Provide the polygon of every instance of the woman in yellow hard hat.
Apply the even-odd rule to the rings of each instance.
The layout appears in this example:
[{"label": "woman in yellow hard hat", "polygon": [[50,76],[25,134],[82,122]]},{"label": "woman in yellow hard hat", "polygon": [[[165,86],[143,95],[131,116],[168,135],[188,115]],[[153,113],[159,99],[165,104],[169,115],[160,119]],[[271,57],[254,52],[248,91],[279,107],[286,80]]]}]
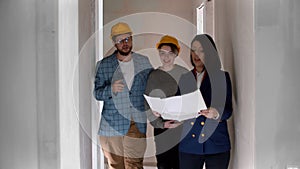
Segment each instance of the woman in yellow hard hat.
[{"label": "woman in yellow hard hat", "polygon": [[[162,65],[157,68],[151,72],[148,78],[145,94],[154,97],[165,98],[169,97],[174,96],[178,93],[178,82],[182,74],[186,73],[189,71],[180,65],[174,64],[174,62],[180,51],[180,47],[177,39],[174,37],[168,35],[164,35],[156,45],[160,59]],[[179,163],[178,144],[180,140],[181,132],[180,122],[169,119],[163,119],[160,115],[161,112],[156,112],[148,109],[148,118],[151,124],[154,128],[155,141],[156,145],[156,153],[157,165],[158,169],[179,169]]]}]

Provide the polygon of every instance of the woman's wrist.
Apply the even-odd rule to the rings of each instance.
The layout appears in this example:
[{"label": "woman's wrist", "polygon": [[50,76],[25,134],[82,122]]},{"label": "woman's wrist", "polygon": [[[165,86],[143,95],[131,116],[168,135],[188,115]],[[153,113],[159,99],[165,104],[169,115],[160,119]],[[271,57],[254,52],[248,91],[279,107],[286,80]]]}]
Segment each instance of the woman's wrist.
[{"label": "woman's wrist", "polygon": [[214,120],[218,120],[220,116],[221,115],[217,112],[216,112],[213,118]]}]

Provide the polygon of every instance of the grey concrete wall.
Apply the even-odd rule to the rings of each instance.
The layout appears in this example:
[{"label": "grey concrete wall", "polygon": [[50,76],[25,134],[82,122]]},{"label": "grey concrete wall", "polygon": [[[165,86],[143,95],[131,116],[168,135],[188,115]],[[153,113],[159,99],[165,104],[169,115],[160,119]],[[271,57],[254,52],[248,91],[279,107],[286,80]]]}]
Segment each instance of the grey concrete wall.
[{"label": "grey concrete wall", "polygon": [[[1,20],[0,31],[0,49],[1,53],[0,62],[0,95],[1,99],[0,106],[0,132],[1,136],[0,149],[0,168],[4,169],[8,168],[13,169],[36,169],[40,168],[47,169],[70,168],[75,169],[81,167],[80,164],[86,168],[90,168],[91,156],[87,156],[84,160],[80,160],[80,131],[78,115],[79,106],[78,102],[79,90],[79,71],[75,69],[78,59],[79,48],[78,37],[78,3],[75,1],[56,1],[48,0],[44,1],[27,0],[23,1],[0,1],[0,16]],[[89,143],[84,142],[82,148],[89,147]]]},{"label": "grey concrete wall", "polygon": [[1,53],[0,62],[0,95],[1,99],[0,106],[0,132],[1,136],[0,149],[0,168],[21,169],[34,169],[41,168],[45,169],[52,168],[58,168],[59,149],[58,140],[57,81],[57,9],[55,1],[44,1],[27,0],[23,1],[0,1],[0,16],[1,20],[0,31],[0,49]]},{"label": "grey concrete wall", "polygon": [[256,113],[255,132],[256,144],[255,149],[256,153],[255,160],[257,169],[273,168],[285,168],[289,165],[296,165],[300,168],[300,147],[299,143],[300,139],[300,125],[299,121],[300,117],[300,107],[299,103],[300,97],[300,86],[299,88],[300,78],[299,74],[300,70],[299,64],[300,62],[299,52],[300,54],[300,21],[298,17],[300,16],[300,0],[291,0],[287,1],[281,0],[255,0],[255,43],[256,49],[255,53],[256,57],[256,83]]},{"label": "grey concrete wall", "polygon": [[0,87],[0,95],[1,99],[0,106],[0,131],[1,135],[0,150],[0,168],[9,168],[16,169],[20,168],[31,169],[38,169],[38,154],[37,141],[38,137],[37,124],[37,93],[36,88],[37,84],[36,61],[36,48],[35,39],[36,39],[35,28],[36,22],[35,18],[36,14],[35,5],[35,0],[18,2],[16,1],[0,1],[0,16],[1,20],[0,31],[0,49],[1,53],[0,62]]},{"label": "grey concrete wall", "polygon": [[37,13],[36,18],[36,32],[37,36],[36,40],[37,50],[36,64],[37,82],[37,104],[38,144],[38,152],[39,168],[48,169],[53,169],[59,167],[59,125],[58,119],[59,115],[58,108],[58,42],[58,22],[57,20],[58,16],[57,1],[49,0],[44,1],[36,1],[36,9]]}]

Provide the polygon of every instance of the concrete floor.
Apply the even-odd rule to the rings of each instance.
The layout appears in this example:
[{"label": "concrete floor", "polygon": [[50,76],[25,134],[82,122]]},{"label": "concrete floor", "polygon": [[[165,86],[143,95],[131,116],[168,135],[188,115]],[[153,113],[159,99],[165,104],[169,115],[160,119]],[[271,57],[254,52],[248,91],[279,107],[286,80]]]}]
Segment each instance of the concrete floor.
[{"label": "concrete floor", "polygon": [[154,167],[150,166],[152,167],[148,166],[144,166],[144,169],[157,169],[157,167]]}]

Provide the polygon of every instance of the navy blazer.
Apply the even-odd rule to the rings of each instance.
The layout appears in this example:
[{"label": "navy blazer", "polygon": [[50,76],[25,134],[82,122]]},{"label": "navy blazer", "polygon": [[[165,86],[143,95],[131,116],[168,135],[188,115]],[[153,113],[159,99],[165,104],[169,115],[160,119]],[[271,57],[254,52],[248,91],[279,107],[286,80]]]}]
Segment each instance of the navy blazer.
[{"label": "navy blazer", "polygon": [[[136,53],[132,53],[132,57],[134,65],[134,71],[135,75],[133,81],[131,89],[128,88],[122,72],[120,68],[116,53],[103,59],[97,63],[97,67],[94,85],[94,95],[97,100],[101,100],[104,103],[102,111],[102,115],[98,132],[99,135],[106,136],[121,136],[126,135],[129,129],[131,120],[135,121],[137,127],[141,133],[146,133],[146,125],[147,119],[145,111],[144,103],[144,99],[143,95],[144,93],[149,73],[152,69],[152,67],[147,57]],[[116,94],[113,94],[111,86],[114,81],[123,79],[125,86],[124,90]]]},{"label": "navy blazer", "polygon": [[[213,107],[217,109],[220,115],[219,120],[209,119],[203,116],[200,116],[194,119],[191,119],[184,121],[183,128],[182,139],[179,146],[179,151],[186,153],[202,155],[209,154],[214,154],[229,151],[231,147],[230,142],[227,125],[227,120],[232,114],[232,93],[230,77],[228,73],[223,71],[219,71],[214,73],[214,77],[210,77],[208,73],[205,72],[203,79],[201,83],[200,90],[207,107]],[[193,70],[183,76],[182,77],[179,83],[179,89],[182,95],[197,90],[196,80],[194,71]]]}]

